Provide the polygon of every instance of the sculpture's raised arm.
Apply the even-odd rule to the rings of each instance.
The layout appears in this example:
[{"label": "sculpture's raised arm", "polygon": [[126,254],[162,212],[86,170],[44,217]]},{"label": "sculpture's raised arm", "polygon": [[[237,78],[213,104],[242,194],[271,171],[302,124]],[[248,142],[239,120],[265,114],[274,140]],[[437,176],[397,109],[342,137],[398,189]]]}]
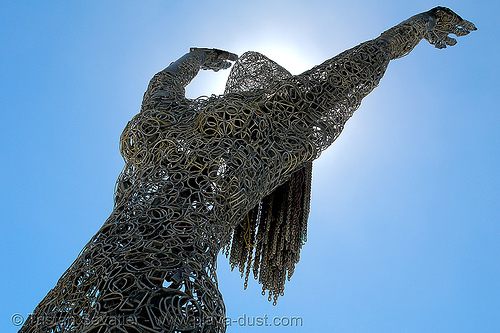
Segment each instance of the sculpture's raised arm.
[{"label": "sculpture's raised arm", "polygon": [[231,61],[237,60],[237,55],[224,50],[207,48],[191,48],[189,52],[176,61],[171,63],[168,67],[154,76],[151,80],[144,96],[143,103],[158,102],[167,102],[173,100],[179,100],[185,98],[185,88],[198,73],[200,69],[218,71],[221,69],[228,69],[231,65]]},{"label": "sculpture's raised arm", "polygon": [[302,143],[306,141],[305,134],[315,149],[307,154],[300,154],[310,160],[316,158],[319,152],[327,147],[337,138],[346,122],[360,105],[362,99],[377,86],[391,60],[406,56],[423,38],[438,48],[456,44],[456,40],[447,35],[452,34],[463,36],[476,29],[472,23],[464,20],[448,8],[437,7],[429,11],[416,15],[384,32],[379,37],[352,48],[299,75],[290,78],[275,86],[275,90],[266,103],[266,109],[280,113],[282,121],[287,123],[277,129],[284,129],[283,135],[287,137],[292,133],[298,134]]}]

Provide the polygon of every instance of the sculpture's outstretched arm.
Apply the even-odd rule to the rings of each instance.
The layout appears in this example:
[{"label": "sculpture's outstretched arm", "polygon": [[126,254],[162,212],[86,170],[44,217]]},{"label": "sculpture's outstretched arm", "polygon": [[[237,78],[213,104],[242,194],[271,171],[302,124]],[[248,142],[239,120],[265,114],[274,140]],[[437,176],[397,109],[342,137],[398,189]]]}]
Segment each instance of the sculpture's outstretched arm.
[{"label": "sculpture's outstretched arm", "polygon": [[[268,182],[269,188],[261,193],[269,193],[272,189],[281,184],[293,173],[318,157],[320,152],[332,144],[342,131],[347,121],[359,106],[363,98],[371,92],[379,83],[390,61],[408,54],[424,38],[439,48],[456,43],[447,35],[451,33],[460,36],[465,35],[475,28],[473,24],[462,19],[449,9],[438,7],[427,12],[417,15],[386,31],[379,37],[361,44],[340,54],[301,74],[278,81],[262,93],[256,92],[256,101],[263,112],[256,113],[252,117],[261,118],[251,122],[262,127],[245,136],[257,140],[260,147],[264,147],[264,142],[272,142],[271,148],[263,148],[264,151],[273,150],[269,154],[273,156],[280,156],[281,160],[274,165],[279,169],[270,172]],[[238,105],[233,99],[249,100],[249,95],[227,94],[223,98],[228,104],[229,109],[233,104]],[[232,120],[226,128],[232,128],[236,122]],[[200,127],[211,127],[200,120]],[[220,124],[226,120],[219,119]],[[234,128],[235,133],[241,130]],[[241,123],[247,121],[242,118]],[[267,139],[262,142],[261,137]]]},{"label": "sculpture's outstretched arm", "polygon": [[[338,137],[346,122],[360,105],[362,99],[376,87],[383,75],[390,60],[402,57],[407,54],[424,38],[439,49],[456,43],[455,39],[448,37],[450,33],[461,37],[476,29],[473,24],[463,19],[448,8],[437,7],[429,11],[416,15],[381,34],[378,38],[365,42],[330,59],[306,72],[283,81],[283,84],[276,86],[275,91],[270,97],[265,108],[269,110],[275,109],[283,123],[280,127],[286,129],[283,137],[289,137],[294,133],[294,142],[306,142],[313,147],[311,154],[301,154],[311,160],[318,157],[319,152],[326,148]],[[301,140],[296,140],[298,135]]]},{"label": "sculpture's outstretched arm", "polygon": [[171,63],[168,67],[154,76],[151,80],[143,100],[143,105],[151,100],[159,99],[176,100],[185,98],[185,88],[198,73],[200,69],[217,71],[221,69],[228,69],[231,65],[231,61],[237,60],[237,55],[223,50],[204,48],[191,48],[189,52],[176,61]]}]

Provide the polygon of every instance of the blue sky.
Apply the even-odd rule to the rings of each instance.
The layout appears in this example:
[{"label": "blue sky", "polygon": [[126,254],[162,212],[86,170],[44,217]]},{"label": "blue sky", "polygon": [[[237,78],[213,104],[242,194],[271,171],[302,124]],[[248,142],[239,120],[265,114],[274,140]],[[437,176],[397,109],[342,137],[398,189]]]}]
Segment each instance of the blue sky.
[{"label": "blue sky", "polygon": [[[378,36],[382,31],[415,14],[439,5],[448,6],[477,25],[480,30],[460,39],[456,46],[440,51],[423,42],[409,56],[392,62],[379,87],[365,99],[339,139],[315,163],[308,241],[294,275],[275,308],[260,293],[260,286],[254,281],[245,292],[238,273],[230,271],[224,258],[219,258],[219,281],[226,303],[228,316],[303,317],[303,327],[230,327],[227,332],[306,332],[500,332],[500,219],[499,48],[496,28],[500,6],[496,1],[449,1],[442,3],[420,0],[410,2],[353,0],[267,1],[145,1],[3,1],[0,5],[0,140],[1,144],[0,207],[0,323],[3,332],[18,332],[10,318],[14,314],[28,315],[54,284],[111,212],[114,183],[123,165],[118,149],[119,136],[127,121],[139,110],[142,96],[151,77],[194,46],[223,48],[239,54],[247,50],[260,51],[297,74],[361,42]],[[188,88],[188,97],[222,92],[227,73],[203,72]]]}]

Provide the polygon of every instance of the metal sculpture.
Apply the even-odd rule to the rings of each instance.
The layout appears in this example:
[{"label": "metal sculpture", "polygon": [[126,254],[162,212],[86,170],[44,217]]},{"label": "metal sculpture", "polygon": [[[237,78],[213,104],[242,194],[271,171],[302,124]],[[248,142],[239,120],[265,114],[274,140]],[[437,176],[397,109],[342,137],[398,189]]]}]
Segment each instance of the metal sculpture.
[{"label": "metal sculpture", "polygon": [[386,31],[379,37],[361,44],[295,77],[262,54],[251,52],[243,54],[233,67],[224,95],[186,99],[184,89],[201,69],[217,70],[228,68],[238,57],[226,51],[196,48],[153,77],[144,96],[141,112],[128,123],[121,137],[121,151],[126,163],[116,185],[114,210],[108,219],[28,319],[20,332],[225,332],[224,304],[218,288],[216,273],[216,258],[221,249],[225,250],[233,267],[237,267],[247,280],[251,271],[274,302],[283,294],[285,280],[290,278],[299,259],[299,253],[306,236],[312,161],[337,138],[363,98],[377,86],[390,60],[406,56],[423,38],[440,49],[457,42],[447,34],[466,35],[476,27],[447,8],[439,7],[417,15]]}]

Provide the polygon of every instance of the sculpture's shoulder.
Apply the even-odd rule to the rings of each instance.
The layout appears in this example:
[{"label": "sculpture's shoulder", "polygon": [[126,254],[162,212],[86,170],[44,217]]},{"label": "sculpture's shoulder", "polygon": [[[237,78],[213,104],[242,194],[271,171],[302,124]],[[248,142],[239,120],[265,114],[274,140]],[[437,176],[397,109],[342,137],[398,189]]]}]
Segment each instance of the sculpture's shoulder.
[{"label": "sculpture's shoulder", "polygon": [[255,142],[258,136],[262,138],[269,133],[273,121],[272,116],[265,105],[269,95],[269,90],[257,89],[251,91],[233,92],[218,96],[213,96],[208,99],[197,114],[196,130],[206,137],[219,138],[226,138],[236,140],[243,140],[249,143]]}]

